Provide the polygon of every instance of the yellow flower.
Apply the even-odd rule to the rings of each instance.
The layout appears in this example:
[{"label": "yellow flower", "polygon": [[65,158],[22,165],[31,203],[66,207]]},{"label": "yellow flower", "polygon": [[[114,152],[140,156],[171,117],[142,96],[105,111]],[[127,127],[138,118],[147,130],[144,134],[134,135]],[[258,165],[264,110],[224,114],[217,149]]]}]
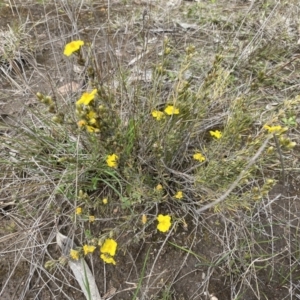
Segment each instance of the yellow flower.
[{"label": "yellow flower", "polygon": [[294,148],[297,144],[296,142],[289,142],[286,146],[286,148],[290,150],[290,149]]},{"label": "yellow flower", "polygon": [[164,114],[164,113],[160,111],[155,110],[151,112],[152,115],[155,119],[159,121],[159,120],[163,119],[165,115]]},{"label": "yellow flower", "polygon": [[209,131],[211,136],[215,137],[216,139],[220,139],[222,137],[222,133],[218,130],[214,131]]},{"label": "yellow flower", "polygon": [[199,152],[198,152],[194,154],[193,157],[194,159],[200,162],[201,162],[205,161],[205,157]]},{"label": "yellow flower", "polygon": [[111,239],[106,239],[103,245],[101,246],[100,251],[101,253],[105,254],[109,254],[110,256],[114,256],[116,252],[117,246],[117,242],[115,240]]},{"label": "yellow flower", "polygon": [[76,215],[81,215],[82,213],[82,208],[81,207],[77,207],[76,210]]},{"label": "yellow flower", "polygon": [[95,246],[88,245],[84,245],[83,247],[84,255],[87,255],[89,253],[93,253],[96,248]]},{"label": "yellow flower", "polygon": [[81,120],[77,122],[78,127],[82,128],[83,127],[87,125],[86,121],[85,120]]},{"label": "yellow flower", "polygon": [[79,258],[79,251],[72,249],[70,251],[70,257],[74,260],[78,260]]},{"label": "yellow flower", "polygon": [[95,221],[95,216],[90,215],[89,218],[89,222],[92,223]]},{"label": "yellow flower", "polygon": [[91,111],[87,114],[88,122],[89,124],[93,125],[97,123],[97,118],[96,120],[97,116],[97,113],[95,111]]},{"label": "yellow flower", "polygon": [[101,253],[100,258],[106,263],[116,264],[115,260],[113,258],[115,255],[117,247],[117,243],[115,240],[111,239],[106,239],[103,245],[101,246],[100,251]]},{"label": "yellow flower", "polygon": [[[94,125],[97,123],[97,120],[94,118],[90,119],[89,120],[89,124]],[[99,128],[94,128],[97,129]]]},{"label": "yellow flower", "polygon": [[87,131],[91,133],[98,133],[100,130],[99,129],[92,126],[87,125],[86,128]]},{"label": "yellow flower", "polygon": [[81,97],[76,103],[77,106],[82,104],[87,106],[94,98],[97,92],[97,89],[94,89],[93,91],[89,93],[87,92],[83,93],[83,95]]},{"label": "yellow flower", "polygon": [[159,231],[164,232],[168,231],[171,226],[171,216],[167,215],[163,215],[162,214],[158,215],[157,219],[158,223],[157,228]]},{"label": "yellow flower", "polygon": [[183,198],[183,194],[182,191],[179,191],[173,196],[177,199],[182,199]]},{"label": "yellow flower", "polygon": [[84,44],[85,43],[81,40],[75,40],[77,41],[73,41],[65,45],[64,51],[64,55],[69,56],[80,49]]},{"label": "yellow flower", "polygon": [[144,214],[143,213],[141,220],[142,224],[146,224],[147,220],[147,216]]},{"label": "yellow flower", "polygon": [[102,201],[105,206],[108,202],[108,199],[106,198],[105,197]]},{"label": "yellow flower", "polygon": [[87,118],[89,119],[93,119],[97,117],[97,115],[95,111],[91,111],[87,114]]},{"label": "yellow flower", "polygon": [[105,263],[112,264],[116,265],[116,263],[113,257],[110,256],[106,254],[101,254],[100,257]]},{"label": "yellow flower", "polygon": [[284,127],[283,129],[280,125],[275,126],[271,126],[265,125],[262,127],[267,130],[268,130],[268,133],[278,133],[280,134],[288,130],[288,127]]},{"label": "yellow flower", "polygon": [[155,189],[158,191],[161,191],[163,188],[164,187],[160,184],[158,184]]},{"label": "yellow flower", "polygon": [[118,167],[117,166],[118,156],[115,154],[111,154],[113,155],[108,155],[107,159],[106,161],[108,166],[114,168]]},{"label": "yellow flower", "polygon": [[179,109],[174,107],[173,105],[169,105],[164,109],[166,110],[164,110],[167,115],[179,114]]}]

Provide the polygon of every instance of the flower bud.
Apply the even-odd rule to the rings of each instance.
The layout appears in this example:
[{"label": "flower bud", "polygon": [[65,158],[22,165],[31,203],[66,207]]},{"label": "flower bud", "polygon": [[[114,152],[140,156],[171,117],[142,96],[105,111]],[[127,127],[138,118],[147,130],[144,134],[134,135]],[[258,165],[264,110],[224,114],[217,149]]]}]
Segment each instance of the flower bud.
[{"label": "flower bud", "polygon": [[296,146],[296,142],[289,142],[286,146],[287,149],[291,149],[295,147]]},{"label": "flower bud", "polygon": [[39,92],[37,92],[36,95],[39,100],[42,101],[44,97],[43,94],[42,94]]}]

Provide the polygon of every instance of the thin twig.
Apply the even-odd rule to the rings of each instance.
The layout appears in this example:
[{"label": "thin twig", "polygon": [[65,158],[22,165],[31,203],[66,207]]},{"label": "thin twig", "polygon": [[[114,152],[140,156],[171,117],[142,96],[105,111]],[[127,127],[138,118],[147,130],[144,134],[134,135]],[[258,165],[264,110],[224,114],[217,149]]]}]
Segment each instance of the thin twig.
[{"label": "thin twig", "polygon": [[282,152],[280,148],[279,142],[277,137],[276,134],[273,134],[274,139],[276,146],[278,154],[279,154],[281,166],[282,172],[282,178],[283,184],[285,187],[285,172],[283,160]]}]

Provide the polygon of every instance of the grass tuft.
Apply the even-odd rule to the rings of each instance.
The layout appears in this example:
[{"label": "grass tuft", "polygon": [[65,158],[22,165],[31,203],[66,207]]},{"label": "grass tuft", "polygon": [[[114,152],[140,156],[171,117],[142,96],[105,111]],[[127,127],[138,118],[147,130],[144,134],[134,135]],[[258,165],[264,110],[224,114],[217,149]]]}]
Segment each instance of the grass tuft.
[{"label": "grass tuft", "polygon": [[[297,242],[298,222],[298,127],[299,115],[297,34],[295,28],[298,10],[296,1],[238,4],[234,1],[218,1],[174,4],[168,2],[163,10],[157,2],[146,8],[143,3],[68,3],[57,0],[52,3],[46,1],[10,6],[12,12],[17,11],[20,25],[0,33],[4,42],[0,50],[0,68],[6,75],[1,84],[1,98],[16,100],[14,110],[1,115],[0,131],[1,147],[1,240],[10,242],[0,247],[0,253],[9,257],[0,278],[3,282],[0,296],[6,292],[11,281],[16,285],[20,264],[25,262],[23,286],[16,292],[21,299],[42,294],[51,298],[67,299],[76,293],[77,300],[83,297],[67,262],[85,259],[93,273],[101,295],[118,299],[213,299],[274,298],[276,288],[282,300],[290,293],[298,297],[298,270],[299,246]],[[57,253],[54,240],[57,232],[61,232],[79,246],[67,253]],[[3,106],[7,108],[10,103],[5,99]]]}]

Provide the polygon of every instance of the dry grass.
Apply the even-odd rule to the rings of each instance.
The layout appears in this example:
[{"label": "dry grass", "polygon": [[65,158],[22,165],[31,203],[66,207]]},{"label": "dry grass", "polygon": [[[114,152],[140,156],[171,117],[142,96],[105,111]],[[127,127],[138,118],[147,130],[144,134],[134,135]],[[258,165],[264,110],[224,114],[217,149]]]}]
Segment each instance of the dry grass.
[{"label": "dry grass", "polygon": [[[96,279],[102,298],[125,299],[212,299],[213,295],[221,299],[295,299],[300,297],[299,285],[298,200],[298,146],[290,147],[292,142],[299,144],[298,120],[299,116],[298,75],[298,30],[299,9],[297,1],[282,3],[276,1],[248,2],[226,1],[166,3],[70,2],[56,0],[52,2],[24,2],[0,8],[0,14],[9,13],[16,17],[10,28],[11,40],[16,47],[0,66],[3,73],[0,101],[4,112],[1,116],[1,192],[0,196],[1,222],[1,297],[12,299],[84,299],[67,264],[68,260],[55,245],[56,232],[60,231],[80,245],[95,244],[111,236],[118,241],[117,266],[106,265],[99,259],[99,249],[85,258]],[[97,104],[104,106],[99,135],[77,130],[75,103],[86,89],[98,89]],[[62,55],[66,43],[79,39],[86,41],[82,51],[86,63],[81,69],[74,55],[68,59]],[[154,110],[162,111],[170,103],[180,109],[179,115],[167,116],[161,121],[155,120],[150,113]],[[170,214],[173,226],[164,234],[156,230],[158,214]],[[271,135],[263,128],[264,124],[287,126],[287,131],[280,135]],[[118,169],[108,168],[105,157],[116,152],[120,158]],[[36,99],[36,92],[51,96],[55,104],[51,109]],[[199,151],[206,157],[204,162],[195,161],[192,155]],[[222,131],[222,139],[213,138],[209,133],[216,130]],[[83,208],[83,215],[77,216],[74,211],[79,206]],[[180,190],[184,196],[180,201],[173,197]],[[95,223],[88,223],[88,215],[95,215]],[[147,216],[146,225],[141,223],[142,214]],[[157,184],[162,184],[163,191],[156,190]],[[108,199],[107,206],[102,203],[103,197]],[[19,286],[18,290],[12,291],[11,285]]]}]

